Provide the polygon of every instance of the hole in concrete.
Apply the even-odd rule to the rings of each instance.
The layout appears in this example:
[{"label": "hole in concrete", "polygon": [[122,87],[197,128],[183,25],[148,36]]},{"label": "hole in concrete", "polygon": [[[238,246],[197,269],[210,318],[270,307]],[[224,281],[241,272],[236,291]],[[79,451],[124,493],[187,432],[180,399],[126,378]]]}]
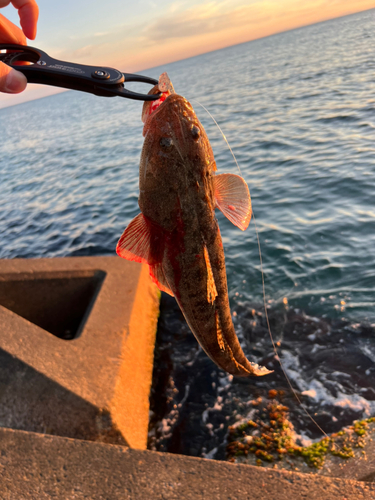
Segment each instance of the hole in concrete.
[{"label": "hole in concrete", "polygon": [[79,335],[89,315],[106,274],[105,272],[97,270],[88,271],[52,273],[47,272],[43,273],[0,275],[0,305],[58,337],[67,340],[71,340]]}]

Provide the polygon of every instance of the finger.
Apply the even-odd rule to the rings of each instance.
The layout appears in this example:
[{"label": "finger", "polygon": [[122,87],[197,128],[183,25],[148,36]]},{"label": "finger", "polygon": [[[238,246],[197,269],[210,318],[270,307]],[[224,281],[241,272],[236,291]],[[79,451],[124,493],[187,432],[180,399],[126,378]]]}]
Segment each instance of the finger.
[{"label": "finger", "polygon": [[0,62],[0,92],[13,93],[18,93],[23,91],[26,87],[27,83],[27,79],[22,73],[11,68],[4,63]]},{"label": "finger", "polygon": [[35,0],[12,0],[13,6],[18,10],[20,18],[20,23],[23,30],[28,39],[34,40],[36,36],[37,26],[37,22],[39,15],[39,9],[37,4]]},{"label": "finger", "polygon": [[35,0],[0,0],[0,8],[4,7],[12,3],[13,5],[18,11],[20,18],[20,23],[23,30],[26,36],[30,39],[35,39],[37,22],[39,14],[39,9],[37,4]]},{"label": "finger", "polygon": [[24,34],[21,30],[2,15],[0,13],[0,43],[10,43],[26,45],[26,39]]}]

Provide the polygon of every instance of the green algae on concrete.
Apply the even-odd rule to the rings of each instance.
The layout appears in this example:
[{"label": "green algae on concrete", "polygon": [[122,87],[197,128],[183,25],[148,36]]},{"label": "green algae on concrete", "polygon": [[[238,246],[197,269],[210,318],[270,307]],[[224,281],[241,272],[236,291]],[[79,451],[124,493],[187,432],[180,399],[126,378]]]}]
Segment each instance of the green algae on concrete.
[{"label": "green algae on concrete", "polygon": [[253,408],[250,419],[230,427],[229,432],[227,451],[227,458],[230,462],[255,464],[261,466],[294,470],[299,470],[305,472],[321,472],[327,461],[336,466],[349,459],[354,458],[361,452],[365,445],[366,439],[375,429],[375,417],[355,422],[350,426],[337,433],[327,436],[316,442],[307,446],[300,445],[292,424],[288,419],[288,407],[284,406],[280,401],[283,395],[282,391],[270,390],[268,399],[260,397],[252,402]]}]

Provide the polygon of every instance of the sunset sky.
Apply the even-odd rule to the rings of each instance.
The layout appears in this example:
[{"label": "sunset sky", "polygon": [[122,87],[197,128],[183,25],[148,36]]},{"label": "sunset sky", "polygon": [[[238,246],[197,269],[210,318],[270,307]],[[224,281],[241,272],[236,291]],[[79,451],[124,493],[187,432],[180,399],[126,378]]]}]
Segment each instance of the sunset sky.
[{"label": "sunset sky", "polygon": [[[69,61],[113,67],[128,72],[138,71],[228,46],[252,40],[294,28],[361,11],[375,7],[375,0],[266,0],[177,0],[140,0],[136,2],[129,0],[66,0],[62,2],[47,0],[38,0],[40,15],[36,40],[28,43],[43,50],[56,58]],[[0,108],[55,92],[53,88],[30,85],[27,91],[17,96],[0,95]],[[18,15],[13,7],[7,7],[0,12],[18,25]]]}]

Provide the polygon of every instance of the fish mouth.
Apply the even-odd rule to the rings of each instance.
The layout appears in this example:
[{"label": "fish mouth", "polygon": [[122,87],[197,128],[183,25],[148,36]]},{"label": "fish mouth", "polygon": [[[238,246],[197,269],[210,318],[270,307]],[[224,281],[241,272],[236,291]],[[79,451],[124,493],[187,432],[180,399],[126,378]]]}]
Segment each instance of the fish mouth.
[{"label": "fish mouth", "polygon": [[[180,95],[175,93],[171,94],[165,93],[163,98],[155,101],[146,101],[143,106],[142,115],[142,120],[146,126],[147,122],[156,117],[162,110],[164,111],[168,106],[173,109],[173,113],[175,117],[190,116],[190,119],[194,118],[195,113],[192,106],[189,101]],[[159,92],[156,85],[148,94],[154,94]],[[165,119],[169,118],[166,115]]]},{"label": "fish mouth", "polygon": [[[144,123],[143,132],[143,136],[145,136],[151,127],[151,124],[157,120],[158,120],[160,113],[163,112],[166,107],[168,107],[166,104],[170,98],[177,94],[171,94],[166,97],[162,100],[152,101],[146,101],[143,107],[142,114],[142,120]],[[160,122],[166,121],[165,118],[161,118]],[[155,106],[152,109],[151,106]]]}]

